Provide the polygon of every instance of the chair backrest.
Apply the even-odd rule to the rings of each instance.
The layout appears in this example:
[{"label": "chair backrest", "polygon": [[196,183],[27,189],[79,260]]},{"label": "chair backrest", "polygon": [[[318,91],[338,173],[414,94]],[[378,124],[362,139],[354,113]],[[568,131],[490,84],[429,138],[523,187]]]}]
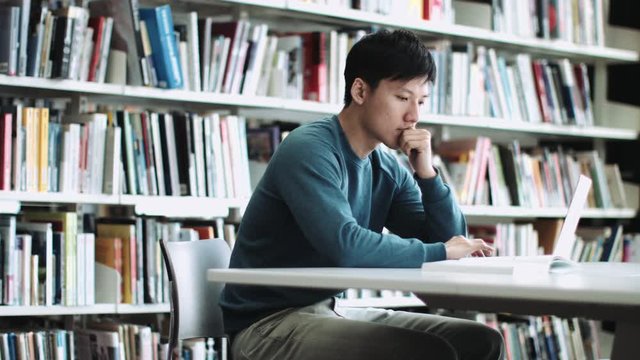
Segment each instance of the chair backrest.
[{"label": "chair backrest", "polygon": [[219,304],[219,298],[224,285],[220,283],[207,281],[206,270],[212,268],[228,268],[231,251],[227,243],[221,239],[178,242],[169,242],[161,239],[161,251],[167,267],[170,286],[171,316],[169,338],[169,351],[170,357],[177,345],[178,340],[203,337],[221,337],[225,336],[222,314]]}]

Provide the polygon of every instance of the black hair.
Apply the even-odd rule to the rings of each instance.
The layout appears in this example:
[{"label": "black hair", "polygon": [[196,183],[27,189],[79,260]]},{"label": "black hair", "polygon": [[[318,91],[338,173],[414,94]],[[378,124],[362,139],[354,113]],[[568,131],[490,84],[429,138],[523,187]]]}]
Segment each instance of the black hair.
[{"label": "black hair", "polygon": [[409,80],[426,76],[427,80],[433,83],[436,78],[436,66],[432,56],[429,51],[419,38],[412,32],[404,30],[389,31],[384,29],[374,33],[366,35],[352,47],[347,56],[344,74],[346,83],[344,101],[346,107],[352,103],[351,88],[356,77],[362,78],[374,91],[382,79],[396,80]]}]

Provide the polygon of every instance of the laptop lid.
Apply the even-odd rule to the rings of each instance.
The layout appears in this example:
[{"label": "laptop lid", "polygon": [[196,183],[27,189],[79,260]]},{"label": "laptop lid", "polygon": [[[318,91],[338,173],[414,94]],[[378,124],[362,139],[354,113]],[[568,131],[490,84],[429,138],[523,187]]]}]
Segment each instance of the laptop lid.
[{"label": "laptop lid", "polygon": [[553,256],[561,256],[569,259],[573,248],[575,237],[575,232],[587,199],[588,194],[592,183],[591,179],[581,174],[574,192],[566,215],[553,251]]}]

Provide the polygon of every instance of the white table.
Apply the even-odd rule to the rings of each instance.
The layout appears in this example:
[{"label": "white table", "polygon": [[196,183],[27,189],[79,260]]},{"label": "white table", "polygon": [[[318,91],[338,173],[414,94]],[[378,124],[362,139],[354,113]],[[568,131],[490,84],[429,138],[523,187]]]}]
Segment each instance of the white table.
[{"label": "white table", "polygon": [[209,281],[256,285],[339,289],[350,288],[386,289],[410,291],[431,306],[435,307],[492,312],[504,311],[523,314],[554,314],[567,317],[582,316],[593,319],[616,321],[616,332],[612,359],[638,359],[640,352],[640,264],[588,263],[571,273],[559,274],[542,273],[516,277],[504,274],[479,274],[435,272],[431,273],[424,272],[420,269],[318,268],[238,269],[210,269],[207,274]]}]

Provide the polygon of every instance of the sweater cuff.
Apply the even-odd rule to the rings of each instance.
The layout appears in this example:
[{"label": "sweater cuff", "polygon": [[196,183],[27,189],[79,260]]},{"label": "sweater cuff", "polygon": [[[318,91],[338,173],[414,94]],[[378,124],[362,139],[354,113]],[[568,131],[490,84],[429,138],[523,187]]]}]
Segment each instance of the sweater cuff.
[{"label": "sweater cuff", "polygon": [[446,260],[446,251],[444,243],[440,242],[439,243],[423,244],[425,248],[425,257],[424,262],[430,262],[437,261]]},{"label": "sweater cuff", "polygon": [[422,192],[422,197],[424,201],[429,202],[433,202],[438,201],[448,196],[449,192],[449,188],[445,185],[439,173],[434,177],[426,179],[419,178],[414,172],[414,178]]}]

